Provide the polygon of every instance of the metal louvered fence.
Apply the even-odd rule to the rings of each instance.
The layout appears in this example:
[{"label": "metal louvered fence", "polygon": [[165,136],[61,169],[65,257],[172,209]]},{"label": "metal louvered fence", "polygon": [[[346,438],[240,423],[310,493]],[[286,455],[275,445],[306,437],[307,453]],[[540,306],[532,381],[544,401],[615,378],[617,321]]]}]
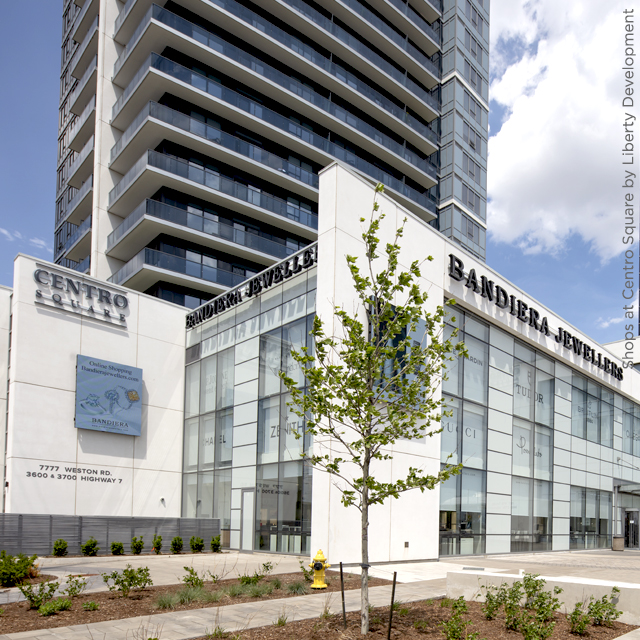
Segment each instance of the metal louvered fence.
[{"label": "metal louvered fence", "polygon": [[144,537],[144,545],[143,553],[152,553],[153,536],[157,534],[163,537],[163,551],[169,552],[171,540],[176,536],[183,537],[184,551],[189,552],[189,541],[192,536],[202,537],[205,543],[205,549],[208,549],[212,537],[220,535],[220,519],[130,517],[85,516],[14,514],[0,514],[0,549],[14,555],[21,552],[30,555],[51,555],[54,541],[61,538],[68,542],[68,555],[81,555],[80,545],[92,537],[98,541],[99,554],[110,554],[110,544],[115,541],[122,542],[126,553],[130,553],[130,543],[133,536]]}]

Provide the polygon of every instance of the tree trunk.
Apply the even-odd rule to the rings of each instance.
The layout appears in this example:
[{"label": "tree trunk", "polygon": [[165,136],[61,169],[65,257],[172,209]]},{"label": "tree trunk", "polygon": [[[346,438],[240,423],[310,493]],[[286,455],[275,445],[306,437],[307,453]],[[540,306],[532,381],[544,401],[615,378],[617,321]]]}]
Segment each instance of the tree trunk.
[{"label": "tree trunk", "polygon": [[366,635],[369,631],[369,604],[368,581],[368,566],[369,562],[368,541],[368,489],[366,483],[368,478],[369,464],[366,460],[363,472],[364,485],[362,496],[361,525],[361,561],[362,565],[361,574],[361,635]]}]

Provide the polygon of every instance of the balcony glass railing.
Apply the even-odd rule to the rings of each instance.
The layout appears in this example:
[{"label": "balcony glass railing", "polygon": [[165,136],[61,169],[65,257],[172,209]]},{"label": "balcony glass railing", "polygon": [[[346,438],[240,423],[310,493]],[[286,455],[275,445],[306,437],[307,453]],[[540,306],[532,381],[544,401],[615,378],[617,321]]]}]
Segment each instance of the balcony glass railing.
[{"label": "balcony glass railing", "polygon": [[89,28],[82,42],[74,54],[73,58],[70,65],[70,69],[74,69],[80,59],[86,50],[92,38],[94,33],[98,26],[99,22],[99,15],[96,16]]},{"label": "balcony glass railing", "polygon": [[68,237],[64,243],[63,247],[58,253],[58,255],[65,253],[81,239],[91,228],[91,221],[92,217],[90,214],[76,229],[73,234]]},{"label": "balcony glass railing", "polygon": [[78,82],[74,90],[71,95],[70,99],[69,104],[73,105],[76,100],[78,95],[82,92],[90,78],[92,74],[97,68],[97,53],[89,64],[83,75]]},{"label": "balcony glass railing", "polygon": [[107,280],[115,284],[121,284],[127,280],[145,265],[155,267],[200,279],[226,287],[231,287],[239,285],[247,278],[243,275],[237,274],[219,268],[209,266],[183,258],[151,249],[145,248]]},{"label": "balcony glass railing", "polygon": [[76,193],[73,198],[69,203],[66,209],[64,216],[58,221],[57,226],[70,216],[80,203],[93,188],[93,175],[91,175],[84,183]]},{"label": "balcony glass railing", "polygon": [[[437,44],[441,45],[441,39],[440,34],[439,23],[436,23],[437,28],[431,25],[411,7],[406,3],[401,0],[389,0],[392,5],[402,13],[425,33],[434,40]],[[429,2],[435,7],[435,0]]]},{"label": "balcony glass railing", "polygon": [[71,177],[76,173],[78,169],[94,149],[94,140],[95,136],[93,134],[78,155],[70,167],[68,172],[68,176]]},{"label": "balcony glass railing", "polygon": [[[369,23],[426,68],[439,78],[440,74],[438,66],[422,52],[405,39],[405,38],[357,0],[340,0],[350,9]],[[439,42],[433,29],[425,22],[430,37]]]},{"label": "balcony glass railing", "polygon": [[[114,76],[122,65],[138,39],[152,18],[186,35],[201,44],[262,76],[351,126],[379,144],[419,166],[420,158],[408,151],[399,143],[366,122],[312,90],[307,86],[249,54],[219,37],[184,19],[156,5],[152,5],[138,27],[126,49],[115,63]],[[422,126],[421,134],[437,145],[437,136],[430,128]]]},{"label": "balcony glass railing", "polygon": [[116,245],[133,226],[146,215],[163,220],[232,242],[238,245],[252,249],[279,259],[283,259],[297,250],[269,239],[238,229],[231,225],[210,219],[164,203],[147,199],[132,212],[119,227],[118,227],[108,236],[107,243],[108,250]]},{"label": "balcony glass railing", "polygon": [[[302,0],[283,0],[286,4],[348,46],[401,84],[420,97],[426,92],[411,80],[401,71],[368,47],[363,43],[306,3]],[[413,47],[414,52],[422,56],[426,62],[419,61],[438,78],[440,78],[440,72],[436,64]]]},{"label": "balcony glass railing", "polygon": [[75,19],[74,24],[72,31],[72,36],[75,36],[75,32],[80,24],[84,19],[92,3],[92,0],[86,0],[80,11]]},{"label": "balcony glass railing", "polygon": [[111,163],[115,159],[139,129],[143,122],[148,118],[154,118],[235,152],[298,180],[314,188],[318,188],[318,175],[296,166],[280,157],[265,150],[182,113],[154,102],[149,102],[123,134],[111,151]]},{"label": "balcony glass railing", "polygon": [[[114,108],[114,117],[149,68],[153,68],[209,94],[230,105],[299,138],[305,142],[354,167],[363,173],[397,191],[426,209],[435,213],[435,204],[425,195],[407,186],[398,179],[334,143],[310,131],[279,114],[246,97],[176,63],[153,53],[139,71]],[[433,179],[437,179],[436,169],[429,163],[424,162],[418,167]]]},{"label": "balcony glass railing", "polygon": [[137,179],[147,166],[154,167],[221,193],[235,198],[280,216],[297,222],[313,229],[318,229],[317,215],[313,213],[256,189],[184,160],[149,150],[138,161],[109,194],[109,207],[113,204],[128,187],[131,183]]},{"label": "balcony glass railing", "polygon": [[116,18],[114,25],[114,37],[118,32],[129,13],[130,10],[137,0],[127,0],[123,8],[120,12]]},{"label": "balcony glass railing", "polygon": [[95,111],[96,105],[96,95],[94,95],[84,109],[81,115],[79,116],[69,132],[69,142],[71,142],[76,136],[79,131],[87,121],[93,111]]}]

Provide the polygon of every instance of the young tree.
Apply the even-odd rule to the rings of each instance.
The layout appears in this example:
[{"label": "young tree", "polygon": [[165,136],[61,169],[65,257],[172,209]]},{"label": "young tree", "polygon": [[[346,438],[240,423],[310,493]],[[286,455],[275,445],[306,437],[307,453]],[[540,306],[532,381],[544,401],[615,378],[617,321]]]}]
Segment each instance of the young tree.
[{"label": "young tree", "polygon": [[[333,305],[341,336],[326,335],[323,321],[316,315],[311,333],[315,343],[315,354],[305,348],[291,354],[304,371],[308,388],[304,393],[284,371],[280,374],[291,396],[290,408],[306,422],[306,432],[316,437],[328,437],[340,443],[344,454],[328,453],[315,443],[311,454],[305,456],[311,464],[340,479],[343,506],[355,506],[361,512],[361,581],[361,634],[367,634],[369,627],[368,567],[369,563],[369,508],[412,489],[429,490],[460,471],[460,466],[447,465],[434,476],[419,468],[410,468],[407,477],[390,482],[379,482],[375,476],[375,465],[391,459],[390,448],[398,439],[422,439],[441,432],[440,420],[445,410],[438,389],[447,361],[466,353],[463,345],[444,337],[445,308],[439,305],[433,314],[424,310],[428,295],[420,290],[420,262],[414,261],[406,272],[401,269],[398,260],[404,224],[381,252],[378,233],[384,214],[380,213],[377,198],[384,186],[377,185],[371,219],[362,235],[365,247],[366,270],[359,268],[357,257],[346,255],[358,306],[351,315],[341,306]],[[419,328],[425,331],[418,341]]]}]

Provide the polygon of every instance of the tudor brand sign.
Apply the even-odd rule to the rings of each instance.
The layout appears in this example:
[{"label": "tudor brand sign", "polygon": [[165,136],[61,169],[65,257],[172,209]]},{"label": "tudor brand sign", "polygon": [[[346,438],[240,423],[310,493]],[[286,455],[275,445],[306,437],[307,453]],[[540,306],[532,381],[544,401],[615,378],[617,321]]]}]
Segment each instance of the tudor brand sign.
[{"label": "tudor brand sign", "polygon": [[[538,310],[512,295],[484,275],[479,276],[473,268],[465,275],[463,261],[453,254],[449,254],[449,275],[453,280],[461,282],[475,293],[495,304],[498,308],[506,310],[520,321],[548,337],[552,335],[549,326],[547,317],[541,315]],[[581,357],[585,361],[593,364],[618,380],[623,380],[623,370],[591,346],[574,336],[564,328],[558,327],[558,332],[554,335],[555,341],[566,349]]]},{"label": "tudor brand sign", "polygon": [[314,244],[284,261],[265,271],[232,290],[217,297],[186,316],[186,329],[192,328],[222,312],[242,302],[244,296],[248,298],[260,294],[263,290],[279,284],[317,263],[317,244]]},{"label": "tudor brand sign", "polygon": [[127,297],[122,291],[105,288],[103,283],[99,286],[83,279],[70,278],[67,273],[62,272],[58,273],[48,265],[39,265],[32,275],[37,285],[35,293],[35,303],[106,322],[115,326],[126,327],[126,319],[128,315],[129,302]]}]

